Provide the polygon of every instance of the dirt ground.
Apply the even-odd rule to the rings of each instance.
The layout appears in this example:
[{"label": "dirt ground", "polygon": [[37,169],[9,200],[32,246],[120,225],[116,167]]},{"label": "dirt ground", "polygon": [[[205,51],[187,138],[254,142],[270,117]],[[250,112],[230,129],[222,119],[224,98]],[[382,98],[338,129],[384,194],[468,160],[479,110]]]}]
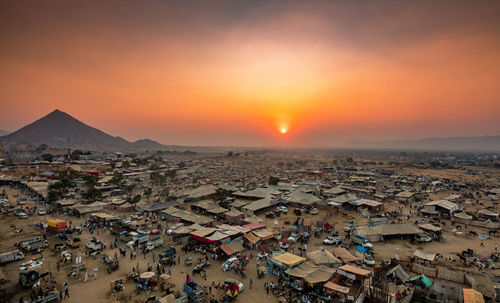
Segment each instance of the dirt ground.
[{"label": "dirt ground", "polygon": [[[120,262],[120,269],[110,274],[106,273],[105,266],[99,259],[85,258],[83,248],[73,250],[73,255],[82,255],[83,262],[87,267],[89,275],[89,281],[84,283],[82,274],[79,279],[67,278],[66,274],[70,271],[70,265],[63,266],[58,273],[56,266],[59,256],[53,249],[55,243],[59,242],[54,237],[48,236],[49,248],[45,252],[45,261],[42,268],[38,268],[39,272],[51,271],[57,283],[57,288],[61,289],[65,280],[69,280],[69,291],[70,297],[63,301],[68,302],[144,302],[147,297],[151,295],[163,296],[159,291],[151,294],[136,294],[134,282],[125,280],[125,274],[131,272],[138,261],[142,273],[146,268],[148,263],[153,264],[153,254],[149,253],[145,259],[143,255],[138,255],[136,260],[131,260],[127,257],[121,257],[116,249],[106,249],[105,253],[112,257],[117,251]],[[484,247],[480,247],[481,239],[467,236],[455,236],[451,230],[452,226],[447,224],[445,231],[446,240],[441,242],[435,242],[419,245],[411,245],[408,240],[393,240],[374,243],[374,254],[378,265],[383,260],[387,260],[395,255],[397,246],[399,250],[399,258],[404,259],[409,258],[417,248],[429,253],[441,253],[444,257],[453,256],[458,252],[468,248],[473,248],[479,256],[487,256],[493,251],[495,242],[500,244],[500,237],[484,240]],[[223,272],[221,268],[222,261],[211,260],[212,264],[207,270],[207,281],[203,280],[198,274],[192,278],[197,282],[206,286],[223,281],[227,278],[232,278],[244,283],[245,290],[238,296],[237,301],[244,303],[259,300],[266,302],[276,302],[278,298],[270,294],[266,294],[264,282],[277,281],[277,277],[268,274],[262,279],[257,279],[256,272],[256,260],[254,256],[247,267],[247,279],[242,279],[233,271]],[[14,243],[35,236],[41,236],[41,229],[34,229],[34,223],[45,221],[45,217],[35,215],[26,220],[22,220],[12,216],[0,217],[0,252],[14,250]],[[22,289],[17,283],[20,264],[38,255],[27,255],[24,261],[14,262],[1,267],[2,272],[11,282],[0,286],[13,296],[12,302],[18,302],[20,296],[27,296],[30,290]],[[186,278],[186,274],[192,274],[192,266],[186,266],[183,262],[185,256],[178,245],[177,252],[182,263],[171,267],[172,277],[171,281],[176,285],[175,290],[181,290]],[[343,227],[349,220],[356,220],[361,227],[366,222],[366,218],[361,217],[358,213],[351,211],[345,216],[337,214],[329,218],[328,222],[335,224],[335,230],[344,235]],[[289,207],[289,213],[273,220],[260,215],[269,228],[274,226],[274,221],[278,220],[278,226],[285,227],[284,221],[294,222],[295,216]],[[110,281],[123,277],[126,289],[113,296],[110,291]],[[304,214],[305,223],[314,225],[326,215],[327,211],[320,211],[318,215]],[[315,250],[320,248],[323,238],[316,238],[312,237],[308,245],[308,250]],[[112,242],[115,237],[109,231],[95,236],[102,241]],[[59,217],[75,225],[81,225],[84,220],[73,217]],[[457,269],[464,269],[468,271],[476,271],[473,267],[462,268],[459,262],[447,264]],[[22,195],[14,190],[8,189],[11,205],[15,205],[14,195]],[[83,246],[90,238],[89,232],[85,229],[81,236]],[[168,235],[162,235],[165,242],[163,248],[174,244]],[[385,203],[385,209],[390,210],[400,206],[395,203]],[[94,281],[92,269],[98,267],[98,278]],[[23,228],[23,233],[15,233],[11,225],[16,225],[16,229]],[[213,289],[213,295],[219,299],[223,294]],[[291,246],[297,253],[300,242]],[[491,271],[487,275],[500,274],[499,269],[495,272]],[[250,279],[253,279],[253,289],[249,289]],[[153,253],[157,256],[162,250],[156,249]],[[419,218],[414,217],[408,220],[412,223]],[[481,234],[485,232],[474,228],[472,229]],[[200,256],[193,253],[194,261]],[[251,255],[247,249],[243,254]],[[253,249],[252,254],[256,255],[257,251]],[[409,214],[409,208],[403,211]],[[351,245],[350,251],[355,248]],[[121,241],[120,246],[125,247]],[[439,193],[443,195],[450,193]]]}]

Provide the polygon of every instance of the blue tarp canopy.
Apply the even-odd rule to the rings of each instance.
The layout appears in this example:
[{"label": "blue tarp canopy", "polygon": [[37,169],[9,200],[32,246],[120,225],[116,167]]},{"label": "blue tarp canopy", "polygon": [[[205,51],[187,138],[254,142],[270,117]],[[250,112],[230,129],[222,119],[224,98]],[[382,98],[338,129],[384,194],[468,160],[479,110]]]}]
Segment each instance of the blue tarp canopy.
[{"label": "blue tarp canopy", "polygon": [[367,248],[362,247],[364,246],[358,245],[356,248],[356,250],[362,252],[360,253],[364,253],[367,252]]}]

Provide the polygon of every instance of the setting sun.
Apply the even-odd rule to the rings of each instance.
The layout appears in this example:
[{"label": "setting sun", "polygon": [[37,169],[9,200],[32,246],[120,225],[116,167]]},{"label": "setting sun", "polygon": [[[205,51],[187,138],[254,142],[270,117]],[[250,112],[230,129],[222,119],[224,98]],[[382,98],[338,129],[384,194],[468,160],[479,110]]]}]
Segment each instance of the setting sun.
[{"label": "setting sun", "polygon": [[281,128],[280,131],[282,134],[286,134],[288,130],[285,128]]}]

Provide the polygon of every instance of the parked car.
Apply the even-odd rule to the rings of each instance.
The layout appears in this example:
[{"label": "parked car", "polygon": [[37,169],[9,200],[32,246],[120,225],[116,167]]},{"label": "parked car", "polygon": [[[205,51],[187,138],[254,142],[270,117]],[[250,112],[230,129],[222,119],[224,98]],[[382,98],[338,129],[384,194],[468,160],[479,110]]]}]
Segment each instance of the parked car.
[{"label": "parked car", "polygon": [[300,216],[302,215],[302,211],[299,209],[294,209],[294,211],[293,211],[295,215]]},{"label": "parked car", "polygon": [[365,239],[363,239],[359,237],[354,237],[352,240],[353,243],[359,245],[363,246],[365,248],[371,249],[373,248],[373,244],[372,244]]},{"label": "parked car", "polygon": [[323,240],[323,244],[328,245],[333,245],[333,244],[337,245],[342,242],[342,240],[340,236],[328,236],[327,238]]},{"label": "parked car", "polygon": [[310,212],[310,213],[314,215],[318,214],[319,210],[316,208],[312,208]]},{"label": "parked car", "polygon": [[416,234],[415,237],[416,241],[420,243],[427,243],[432,241],[432,238],[427,235],[423,233],[418,233],[420,234]]},{"label": "parked car", "polygon": [[87,250],[88,249],[94,251],[101,251],[103,248],[102,242],[98,240],[94,240],[96,241],[91,241],[87,242],[85,246]]},{"label": "parked car", "polygon": [[286,214],[288,211],[287,207],[283,206],[278,206],[277,208],[276,206],[276,211],[282,212],[282,213]]},{"label": "parked car", "polygon": [[351,221],[345,226],[344,231],[346,231],[347,232],[354,229],[358,227],[358,223]]},{"label": "parked car", "polygon": [[232,257],[225,261],[222,265],[222,269],[224,272],[236,267],[236,263],[238,262],[238,258]]},{"label": "parked car", "polygon": [[300,239],[300,235],[293,233],[287,238],[288,242],[294,243],[298,241]]},{"label": "parked car", "polygon": [[270,212],[266,214],[266,217],[269,218],[275,218],[276,216],[274,212]]},{"label": "parked car", "polygon": [[18,218],[23,219],[28,219],[28,215],[26,213],[22,212],[18,213],[17,214]]},{"label": "parked car", "polygon": [[133,214],[132,216],[131,214],[131,219],[134,220],[139,220],[143,218],[144,217],[140,214]]},{"label": "parked car", "polygon": [[375,262],[374,258],[370,255],[365,255],[363,260],[365,264],[372,266],[375,265]]},{"label": "parked car", "polygon": [[39,209],[38,210],[38,215],[42,215],[40,216],[46,215],[46,213],[45,209],[41,208]]}]

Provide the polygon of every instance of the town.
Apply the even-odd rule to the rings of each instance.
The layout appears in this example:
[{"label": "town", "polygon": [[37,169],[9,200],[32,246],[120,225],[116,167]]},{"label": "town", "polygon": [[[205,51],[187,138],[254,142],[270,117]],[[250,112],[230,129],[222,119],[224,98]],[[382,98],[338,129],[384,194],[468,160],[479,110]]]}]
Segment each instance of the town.
[{"label": "town", "polygon": [[2,302],[27,297],[33,302],[55,302],[61,298],[87,298],[93,302],[253,302],[258,296],[268,301],[293,302],[472,302],[469,298],[479,297],[484,301],[491,301],[498,297],[499,274],[498,269],[500,171],[496,154],[472,154],[314,150],[204,149],[193,150],[147,151],[132,153],[52,149],[43,145],[31,150],[3,152],[14,161],[3,160],[0,178],[2,211],[0,249]]}]

